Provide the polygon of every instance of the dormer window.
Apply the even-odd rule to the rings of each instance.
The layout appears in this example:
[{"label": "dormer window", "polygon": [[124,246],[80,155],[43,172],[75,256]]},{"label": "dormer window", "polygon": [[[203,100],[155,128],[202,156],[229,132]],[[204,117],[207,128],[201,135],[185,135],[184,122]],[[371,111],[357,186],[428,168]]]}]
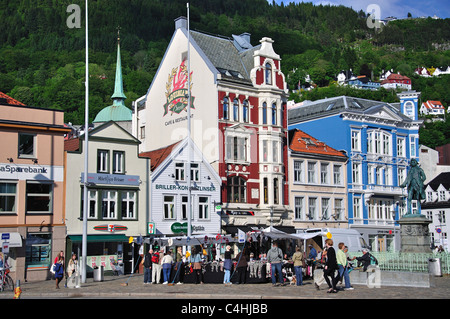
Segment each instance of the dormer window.
[{"label": "dormer window", "polygon": [[272,67],[270,63],[266,63],[265,66],[265,83],[268,85],[272,85]]}]

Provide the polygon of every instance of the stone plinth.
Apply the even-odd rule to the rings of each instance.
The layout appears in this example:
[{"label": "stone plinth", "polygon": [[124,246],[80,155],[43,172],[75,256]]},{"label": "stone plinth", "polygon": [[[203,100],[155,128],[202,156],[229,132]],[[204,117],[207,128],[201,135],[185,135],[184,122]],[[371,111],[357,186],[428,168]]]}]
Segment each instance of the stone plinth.
[{"label": "stone plinth", "polygon": [[401,246],[401,252],[418,253],[431,253],[430,245],[430,241],[428,225],[432,222],[422,215],[405,215],[397,222],[400,224]]}]

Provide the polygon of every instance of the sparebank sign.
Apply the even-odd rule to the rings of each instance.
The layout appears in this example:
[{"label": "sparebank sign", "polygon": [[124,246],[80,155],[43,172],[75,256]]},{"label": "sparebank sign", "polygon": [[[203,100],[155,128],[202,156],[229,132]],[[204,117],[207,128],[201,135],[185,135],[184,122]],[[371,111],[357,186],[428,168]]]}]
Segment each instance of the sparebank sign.
[{"label": "sparebank sign", "polygon": [[22,180],[27,179],[44,180],[63,181],[63,166],[33,165],[14,164],[4,163],[0,163],[0,178],[9,179],[15,179]]}]

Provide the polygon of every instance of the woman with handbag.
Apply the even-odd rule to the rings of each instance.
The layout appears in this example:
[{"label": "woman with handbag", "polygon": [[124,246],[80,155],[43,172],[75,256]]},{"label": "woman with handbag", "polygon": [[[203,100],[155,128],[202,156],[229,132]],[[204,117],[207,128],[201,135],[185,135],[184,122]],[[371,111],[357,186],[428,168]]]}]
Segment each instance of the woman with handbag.
[{"label": "woman with handbag", "polygon": [[[337,281],[335,277],[335,272],[338,268],[336,256],[336,253],[333,247],[333,243],[332,239],[328,239],[324,242],[326,243],[327,251],[327,258],[324,269],[324,277],[330,289],[326,292],[329,293],[337,293],[336,286]],[[331,279],[331,283],[329,278],[328,277],[332,278]]]},{"label": "woman with handbag", "polygon": [[59,286],[59,284],[64,276],[64,261],[63,252],[61,252],[55,260],[54,268],[56,284],[56,289],[60,289]]},{"label": "woman with handbag", "polygon": [[300,249],[300,247],[297,247],[295,252],[292,257],[293,263],[294,263],[294,267],[296,279],[296,285],[298,286],[303,285],[302,274],[302,268],[306,266],[306,265],[303,254]]},{"label": "woman with handbag", "polygon": [[193,247],[192,250],[190,258],[190,260],[193,265],[193,271],[195,272],[196,278],[196,284],[201,283],[199,284],[203,284],[202,267],[202,260],[200,252],[197,252],[195,247]]}]

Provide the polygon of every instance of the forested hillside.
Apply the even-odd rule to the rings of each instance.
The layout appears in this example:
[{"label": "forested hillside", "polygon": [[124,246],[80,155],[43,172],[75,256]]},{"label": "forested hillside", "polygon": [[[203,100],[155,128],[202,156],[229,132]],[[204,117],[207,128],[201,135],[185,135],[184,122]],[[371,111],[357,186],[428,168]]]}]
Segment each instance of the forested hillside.
[{"label": "forested hillside", "polygon": [[[228,36],[249,31],[253,45],[257,45],[262,37],[267,36],[273,38],[276,52],[281,55],[283,70],[291,89],[308,73],[319,87],[312,92],[290,95],[294,100],[315,99],[335,95],[353,95],[393,102],[397,99],[395,92],[361,92],[333,85],[334,78],[340,70],[351,69],[358,75],[360,71],[369,72],[376,80],[382,70],[393,70],[413,78],[413,88],[422,92],[422,100],[434,99],[442,101],[446,107],[450,102],[449,75],[438,78],[418,78],[412,74],[417,66],[433,67],[450,65],[450,51],[445,49],[450,45],[450,20],[416,19],[393,21],[380,30],[371,29],[366,26],[367,15],[342,6],[315,6],[310,3],[279,5],[262,0],[190,0],[191,29]],[[65,119],[74,123],[82,123],[84,118],[84,48],[85,44],[84,21],[84,0],[0,0],[0,90],[29,105],[66,110]],[[102,108],[111,104],[116,59],[117,27],[120,26],[122,62],[127,107],[132,101],[146,93],[174,31],[174,19],[186,14],[186,0],[89,0],[90,118],[93,119]],[[82,13],[81,29],[69,29],[65,23],[70,14],[66,10],[71,3],[80,5]],[[449,141],[450,135],[443,138]]]}]

